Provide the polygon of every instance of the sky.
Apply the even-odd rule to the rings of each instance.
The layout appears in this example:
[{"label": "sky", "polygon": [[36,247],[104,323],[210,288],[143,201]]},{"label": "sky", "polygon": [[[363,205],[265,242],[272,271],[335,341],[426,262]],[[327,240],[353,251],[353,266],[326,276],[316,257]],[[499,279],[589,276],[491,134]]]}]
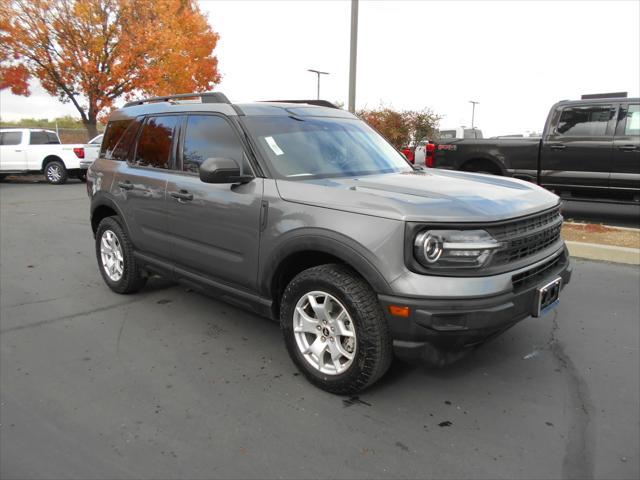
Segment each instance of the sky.
[{"label": "sky", "polygon": [[[428,107],[442,116],[441,129],[471,124],[471,100],[478,101],[474,124],[488,136],[541,131],[549,109],[557,100],[578,98],[586,93],[627,91],[630,96],[640,96],[640,1],[376,1],[360,0],[359,21],[356,108],[373,108],[383,105],[399,109],[420,109]],[[323,1],[215,0],[199,2],[211,25],[221,35],[216,51],[223,80],[215,89],[223,92],[234,102],[276,99],[307,99],[316,97],[316,75],[308,72],[309,67],[331,73],[321,78],[321,98],[348,103],[350,0]],[[5,90],[0,93],[0,113],[5,120],[27,117],[50,118],[66,114],[76,115],[73,106],[61,104],[35,84],[30,98],[16,97]]]}]

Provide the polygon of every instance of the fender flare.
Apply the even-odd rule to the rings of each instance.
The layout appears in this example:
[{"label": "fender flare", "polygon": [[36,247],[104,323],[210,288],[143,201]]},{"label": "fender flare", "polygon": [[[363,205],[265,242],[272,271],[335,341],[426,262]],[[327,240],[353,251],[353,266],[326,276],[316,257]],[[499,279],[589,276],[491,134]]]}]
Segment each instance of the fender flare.
[{"label": "fender flare", "polygon": [[126,216],[122,212],[121,208],[117,204],[114,199],[112,199],[110,195],[108,195],[103,192],[97,192],[91,200],[90,213],[90,221],[93,229],[93,219],[95,211],[100,207],[106,206],[110,208],[115,211],[120,218],[124,228],[128,232],[129,230],[127,224]]},{"label": "fender flare", "polygon": [[325,253],[334,256],[353,268],[357,272],[370,284],[375,292],[379,294],[392,294],[391,289],[388,282],[376,267],[373,260],[375,257],[366,250],[362,245],[350,238],[337,232],[318,228],[304,228],[289,232],[272,250],[268,258],[261,265],[258,281],[258,288],[260,293],[267,298],[271,298],[271,286],[274,276],[285,259],[294,254],[306,251],[315,251]]}]

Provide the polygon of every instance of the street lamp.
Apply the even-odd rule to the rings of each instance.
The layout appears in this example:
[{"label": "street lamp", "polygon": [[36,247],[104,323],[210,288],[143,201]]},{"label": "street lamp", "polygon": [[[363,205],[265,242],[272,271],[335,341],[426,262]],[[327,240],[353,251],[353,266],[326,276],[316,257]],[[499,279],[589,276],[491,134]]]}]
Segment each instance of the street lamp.
[{"label": "street lamp", "polygon": [[320,97],[320,75],[327,75],[330,73],[328,72],[324,72],[317,70],[311,69],[306,70],[317,74],[317,98],[319,101]]},{"label": "street lamp", "polygon": [[471,127],[473,131],[474,129],[475,109],[476,104],[480,104],[478,103],[480,102],[471,100],[471,101],[468,102],[472,104],[472,118]]}]

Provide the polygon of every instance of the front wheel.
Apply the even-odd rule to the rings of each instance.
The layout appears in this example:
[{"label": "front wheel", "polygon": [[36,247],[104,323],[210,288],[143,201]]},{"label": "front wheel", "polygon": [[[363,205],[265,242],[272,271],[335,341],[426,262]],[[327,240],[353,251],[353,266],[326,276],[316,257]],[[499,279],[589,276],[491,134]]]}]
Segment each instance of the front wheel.
[{"label": "front wheel", "polygon": [[286,346],[291,358],[311,383],[327,391],[337,394],[351,394],[361,391],[375,382],[387,371],[392,359],[392,346],[387,324],[375,293],[363,279],[348,267],[338,264],[328,264],[305,270],[294,278],[287,287],[282,298],[280,320]]},{"label": "front wheel", "polygon": [[48,183],[56,185],[64,184],[68,178],[68,173],[63,162],[56,160],[50,162],[45,166],[44,173],[45,178]]}]

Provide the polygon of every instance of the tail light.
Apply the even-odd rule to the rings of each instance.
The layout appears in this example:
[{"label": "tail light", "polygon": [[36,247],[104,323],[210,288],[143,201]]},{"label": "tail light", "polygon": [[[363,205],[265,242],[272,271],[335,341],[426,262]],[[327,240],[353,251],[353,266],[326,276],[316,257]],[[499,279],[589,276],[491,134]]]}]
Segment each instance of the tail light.
[{"label": "tail light", "polygon": [[431,143],[427,143],[426,148],[426,154],[425,165],[430,168],[434,168],[435,166],[435,144],[430,142]]},{"label": "tail light", "polygon": [[85,152],[83,147],[77,147],[72,149],[77,158],[82,159],[86,158],[85,157]]}]

